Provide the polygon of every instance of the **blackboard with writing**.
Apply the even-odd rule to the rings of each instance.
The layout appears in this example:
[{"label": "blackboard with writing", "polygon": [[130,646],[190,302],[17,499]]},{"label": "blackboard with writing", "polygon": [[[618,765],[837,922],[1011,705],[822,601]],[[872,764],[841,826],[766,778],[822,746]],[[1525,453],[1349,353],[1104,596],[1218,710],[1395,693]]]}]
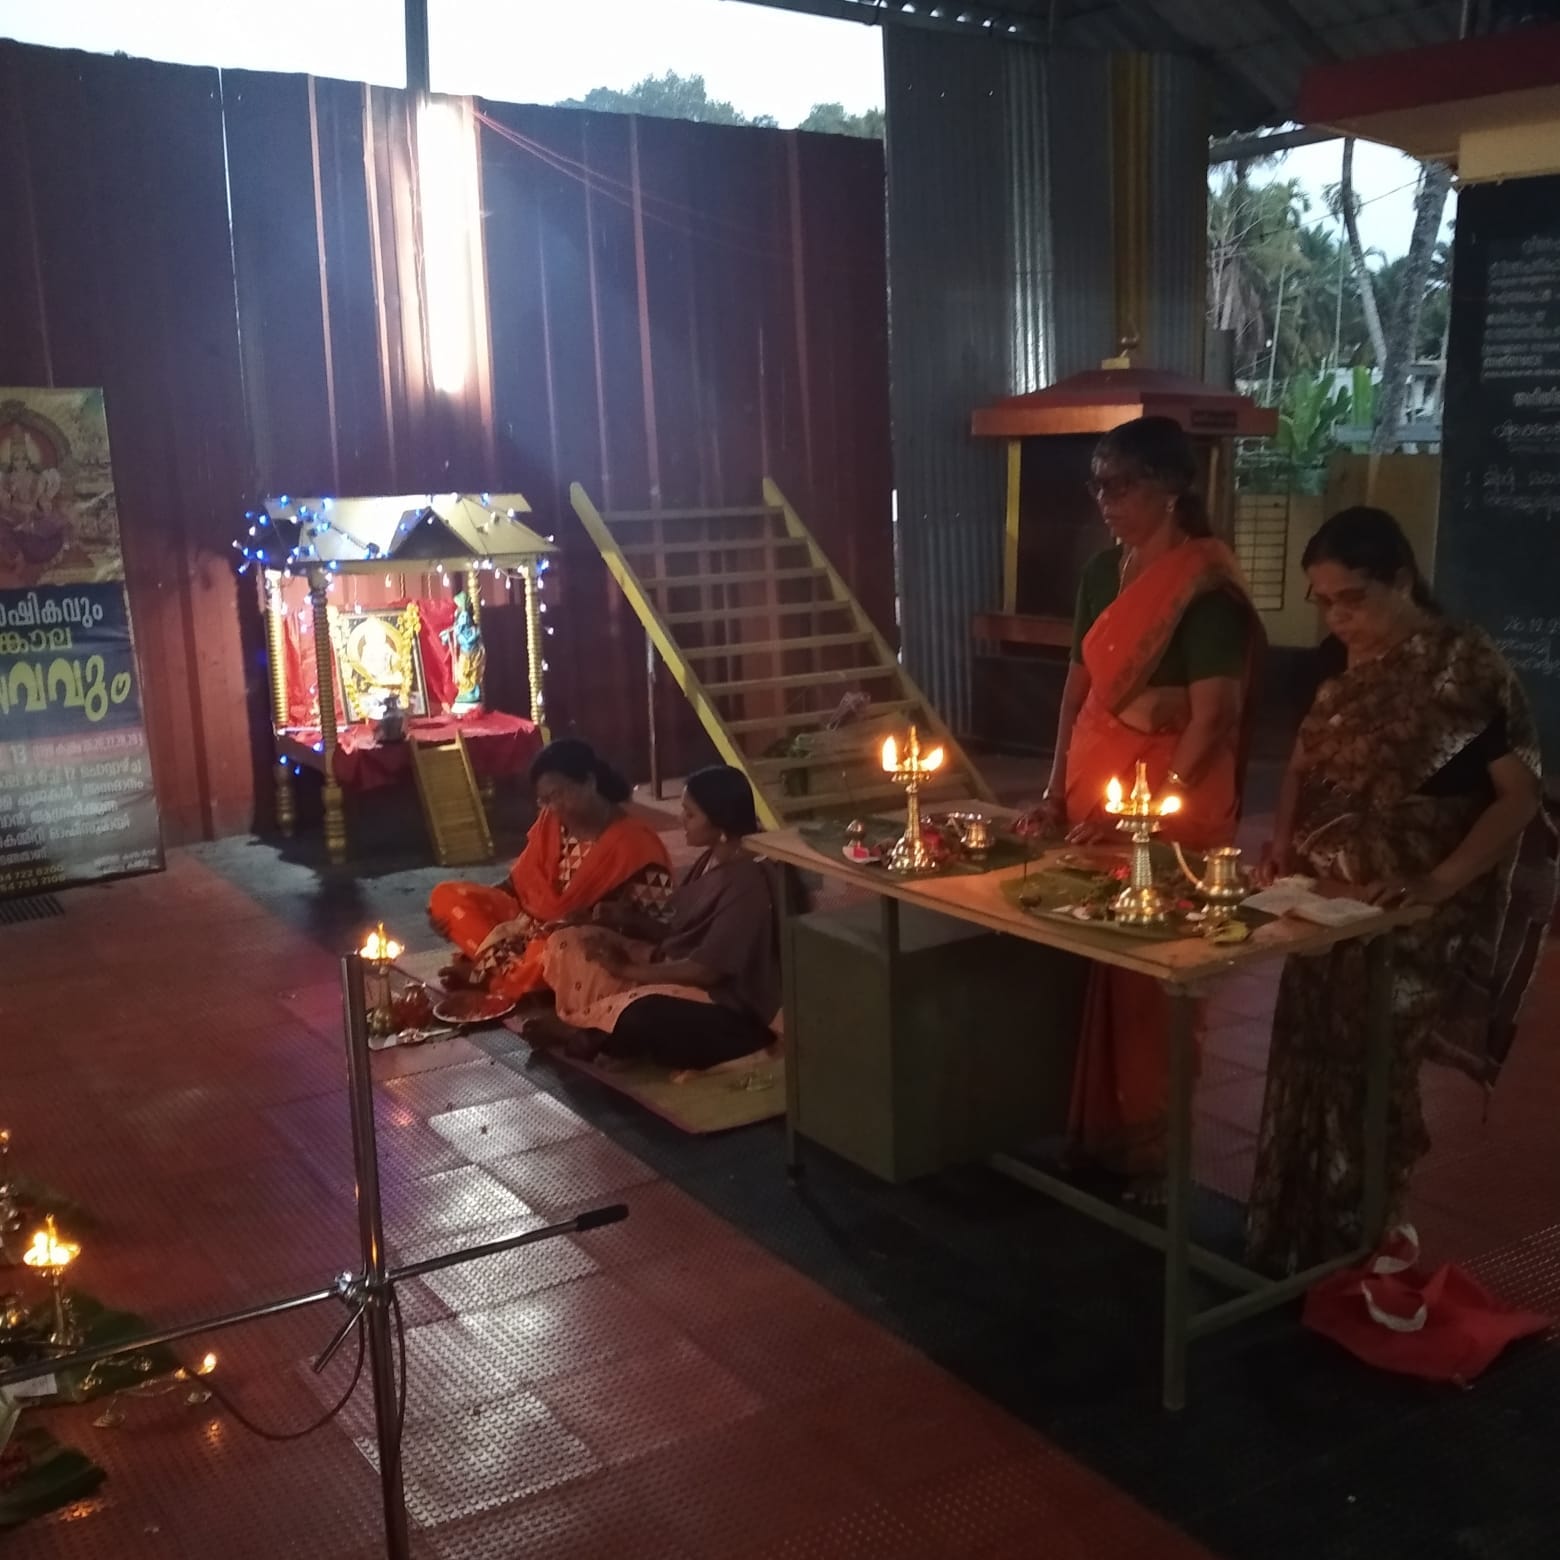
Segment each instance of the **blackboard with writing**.
[{"label": "blackboard with writing", "polygon": [[1437,549],[1436,587],[1449,609],[1480,624],[1493,636],[1522,678],[1542,731],[1550,790],[1560,784],[1560,176],[1472,187],[1460,195],[1457,209],[1452,318],[1443,432],[1443,492]]}]

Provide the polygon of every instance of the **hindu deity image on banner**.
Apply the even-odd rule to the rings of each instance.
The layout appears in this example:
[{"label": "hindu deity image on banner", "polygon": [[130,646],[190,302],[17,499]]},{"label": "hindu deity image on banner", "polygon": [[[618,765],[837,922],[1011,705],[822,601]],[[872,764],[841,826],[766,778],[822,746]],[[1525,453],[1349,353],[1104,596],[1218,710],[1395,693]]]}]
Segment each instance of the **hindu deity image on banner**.
[{"label": "hindu deity image on banner", "polygon": [[124,577],[103,395],[99,390],[0,389],[0,897],[43,892],[66,884],[160,868],[164,860],[139,696],[139,678]]}]

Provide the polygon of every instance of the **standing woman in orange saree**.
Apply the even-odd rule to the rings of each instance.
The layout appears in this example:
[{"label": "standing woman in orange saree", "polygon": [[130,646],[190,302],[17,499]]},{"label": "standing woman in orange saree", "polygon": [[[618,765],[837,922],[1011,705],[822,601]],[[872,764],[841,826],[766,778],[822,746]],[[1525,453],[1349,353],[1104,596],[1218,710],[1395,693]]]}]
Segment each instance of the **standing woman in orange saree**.
[{"label": "standing woman in orange saree", "polygon": [[[1164,833],[1191,848],[1230,843],[1238,822],[1253,669],[1264,638],[1231,549],[1211,534],[1206,508],[1197,491],[1197,458],[1188,438],[1174,419],[1145,416],[1105,434],[1094,455],[1091,489],[1116,544],[1086,564],[1078,592],[1073,653],[1063,697],[1050,785],[1030,824],[1068,832],[1075,840],[1114,837],[1102,805],[1112,777],[1130,785],[1137,762],[1144,762],[1153,792],[1176,791],[1182,808]],[[1168,1103],[1167,998],[1157,982],[1096,964],[1090,972],[1069,1120],[1072,1156],[1129,1177],[1129,1191],[1143,1202],[1162,1198]]]}]

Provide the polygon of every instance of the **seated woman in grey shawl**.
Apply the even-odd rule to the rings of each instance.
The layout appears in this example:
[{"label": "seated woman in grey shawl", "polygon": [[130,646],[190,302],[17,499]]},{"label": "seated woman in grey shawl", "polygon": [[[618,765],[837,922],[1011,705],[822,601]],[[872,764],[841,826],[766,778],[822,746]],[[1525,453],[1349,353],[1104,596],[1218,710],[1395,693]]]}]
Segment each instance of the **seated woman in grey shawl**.
[{"label": "seated woman in grey shawl", "polygon": [[548,942],[544,969],[556,1003],[556,1017],[532,1020],[522,1031],[533,1047],[563,1046],[571,1057],[601,1061],[647,1059],[675,1071],[701,1071],[756,1062],[775,1046],[780,1025],[781,981],[779,946],[780,886],[774,868],[743,850],[742,840],[759,829],[751,785],[738,769],[715,765],[689,776],[681,802],[687,844],[703,850],[674,891],[669,922],[653,922],[616,903],[599,906],[594,924],[560,929]]}]

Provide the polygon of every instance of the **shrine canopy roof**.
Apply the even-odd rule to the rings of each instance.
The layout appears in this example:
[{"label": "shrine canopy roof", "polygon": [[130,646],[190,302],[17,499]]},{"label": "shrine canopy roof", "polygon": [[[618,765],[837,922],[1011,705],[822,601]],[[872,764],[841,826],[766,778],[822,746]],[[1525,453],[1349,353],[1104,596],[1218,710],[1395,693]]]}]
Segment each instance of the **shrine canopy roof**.
[{"label": "shrine canopy roof", "polygon": [[1102,434],[1124,422],[1143,416],[1170,416],[1194,437],[1259,437],[1272,435],[1277,430],[1277,413],[1245,397],[1172,372],[1131,366],[1082,371],[1042,390],[1002,399],[973,411],[971,432],[978,437],[1024,438],[1033,436]]},{"label": "shrine canopy roof", "polygon": [[246,515],[246,532],[233,546],[242,556],[240,573],[252,566],[302,575],[321,569],[334,573],[372,573],[396,565],[418,571],[507,569],[558,551],[554,545],[518,517],[531,511],[527,500],[518,493],[451,494],[269,499]]}]

